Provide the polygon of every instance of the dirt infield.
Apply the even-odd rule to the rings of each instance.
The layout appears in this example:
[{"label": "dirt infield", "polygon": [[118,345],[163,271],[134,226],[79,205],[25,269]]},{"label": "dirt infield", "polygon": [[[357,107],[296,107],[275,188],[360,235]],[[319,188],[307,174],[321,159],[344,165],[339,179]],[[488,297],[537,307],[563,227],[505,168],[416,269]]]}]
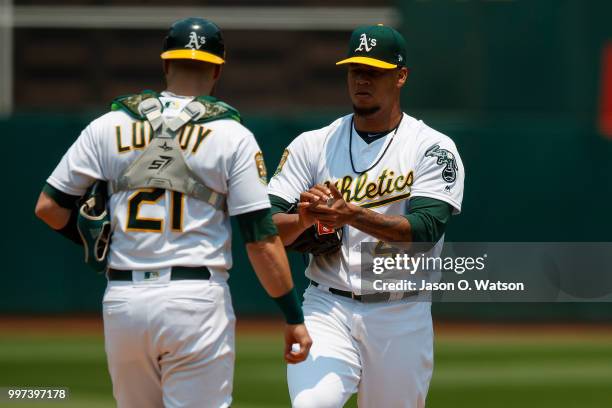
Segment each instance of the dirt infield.
[{"label": "dirt infield", "polygon": [[[462,337],[468,335],[472,337],[476,335],[490,337],[501,336],[506,337],[518,337],[526,335],[538,335],[549,336],[554,335],[579,337],[612,337],[612,324],[568,323],[487,323],[465,322],[435,322],[435,334],[447,337]],[[4,334],[28,334],[63,335],[67,334],[86,335],[103,335],[103,328],[101,316],[93,315],[86,315],[72,316],[0,316],[0,336]],[[265,334],[278,330],[282,330],[282,321],[268,318],[243,318],[238,320],[237,329],[238,333],[244,332],[252,334],[260,333]]]}]

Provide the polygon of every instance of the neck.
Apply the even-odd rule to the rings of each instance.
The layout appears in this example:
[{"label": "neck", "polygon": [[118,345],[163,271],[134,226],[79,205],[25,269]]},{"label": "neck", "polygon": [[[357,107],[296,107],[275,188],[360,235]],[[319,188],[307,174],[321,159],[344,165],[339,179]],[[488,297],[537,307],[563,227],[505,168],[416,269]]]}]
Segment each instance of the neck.
[{"label": "neck", "polygon": [[360,131],[372,133],[381,132],[395,128],[399,123],[403,114],[399,105],[400,104],[395,104],[390,110],[386,111],[381,110],[370,115],[362,116],[355,114],[354,119],[355,128]]},{"label": "neck", "polygon": [[213,88],[213,84],[208,81],[203,81],[197,79],[193,80],[184,80],[176,82],[168,83],[166,90],[177,95],[188,96],[193,96],[210,95]]}]

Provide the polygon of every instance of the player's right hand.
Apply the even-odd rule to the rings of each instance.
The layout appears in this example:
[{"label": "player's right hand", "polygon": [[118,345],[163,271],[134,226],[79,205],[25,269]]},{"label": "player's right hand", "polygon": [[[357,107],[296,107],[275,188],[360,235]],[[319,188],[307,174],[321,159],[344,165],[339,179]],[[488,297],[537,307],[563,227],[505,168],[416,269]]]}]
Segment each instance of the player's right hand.
[{"label": "player's right hand", "polygon": [[316,221],[314,214],[310,211],[308,207],[304,205],[301,201],[298,205],[298,209],[299,223],[302,228],[306,229],[313,225]]},{"label": "player's right hand", "polygon": [[[285,359],[288,364],[294,364],[302,362],[307,358],[312,342],[308,332],[304,324],[299,324],[293,325],[287,324],[285,328]],[[299,350],[296,348],[299,344]],[[292,347],[295,343],[296,347]]]},{"label": "player's right hand", "polygon": [[314,208],[321,204],[325,205],[331,197],[331,192],[328,187],[318,184],[307,191],[300,193],[300,201],[298,204],[298,212],[300,225],[304,228],[307,228],[311,226],[317,221],[315,215],[310,211]]}]

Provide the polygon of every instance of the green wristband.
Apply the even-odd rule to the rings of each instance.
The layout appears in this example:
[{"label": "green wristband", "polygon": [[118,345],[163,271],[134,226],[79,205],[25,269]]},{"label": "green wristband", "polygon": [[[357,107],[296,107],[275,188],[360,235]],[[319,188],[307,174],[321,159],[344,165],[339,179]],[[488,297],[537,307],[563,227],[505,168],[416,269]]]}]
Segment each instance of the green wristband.
[{"label": "green wristband", "polygon": [[297,293],[294,287],[284,295],[274,298],[273,299],[281,310],[284,315],[287,324],[302,324],[304,321],[304,317],[302,309],[299,302]]},{"label": "green wristband", "polygon": [[75,209],[77,201],[79,200],[80,196],[75,196],[67,194],[56,188],[47,183],[43,187],[42,191],[55,201],[60,207],[68,209]]}]

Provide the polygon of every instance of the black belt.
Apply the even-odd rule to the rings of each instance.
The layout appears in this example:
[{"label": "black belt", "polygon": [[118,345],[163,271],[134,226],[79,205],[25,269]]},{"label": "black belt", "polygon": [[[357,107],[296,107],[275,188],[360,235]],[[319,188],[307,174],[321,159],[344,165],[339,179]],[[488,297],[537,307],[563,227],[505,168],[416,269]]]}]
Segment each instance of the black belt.
[{"label": "black belt", "polygon": [[[359,295],[352,292],[329,287],[328,290],[330,293],[344,297],[353,299],[364,303],[387,302],[393,300],[398,300],[403,299],[409,297],[418,295],[419,291],[401,292],[402,296],[398,298],[392,298],[392,292],[379,292],[371,294]],[[316,281],[310,280],[311,284],[316,287],[321,286]]]},{"label": "black belt", "polygon": [[[172,266],[171,269],[171,275],[170,280],[209,280],[211,275],[208,268],[204,266],[197,267]],[[107,275],[110,281],[132,281],[132,270],[120,270],[109,268]],[[142,271],[146,274],[148,271]]]}]

